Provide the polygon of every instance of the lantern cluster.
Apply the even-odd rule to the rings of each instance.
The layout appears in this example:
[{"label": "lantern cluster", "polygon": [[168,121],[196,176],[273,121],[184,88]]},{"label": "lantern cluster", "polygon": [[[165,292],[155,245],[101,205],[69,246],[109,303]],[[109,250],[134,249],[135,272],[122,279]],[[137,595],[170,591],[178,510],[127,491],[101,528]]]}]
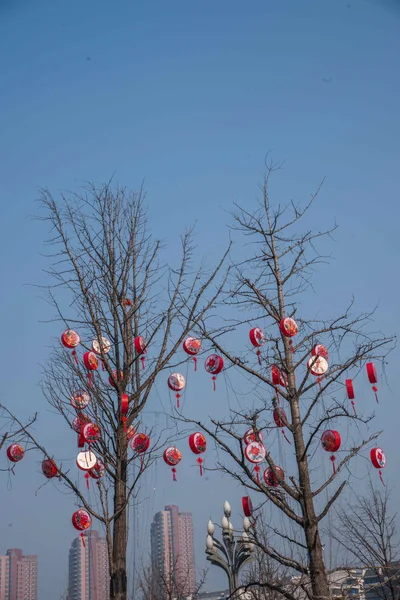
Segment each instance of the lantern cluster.
[{"label": "lantern cluster", "polygon": [[[193,454],[197,455],[196,461],[199,467],[200,475],[203,475],[203,459],[200,455],[206,451],[207,443],[205,436],[200,432],[196,432],[191,434],[188,439],[189,447]],[[163,453],[163,460],[167,465],[172,467],[173,481],[177,481],[176,472],[176,466],[182,461],[182,452],[175,446],[168,446]]]}]

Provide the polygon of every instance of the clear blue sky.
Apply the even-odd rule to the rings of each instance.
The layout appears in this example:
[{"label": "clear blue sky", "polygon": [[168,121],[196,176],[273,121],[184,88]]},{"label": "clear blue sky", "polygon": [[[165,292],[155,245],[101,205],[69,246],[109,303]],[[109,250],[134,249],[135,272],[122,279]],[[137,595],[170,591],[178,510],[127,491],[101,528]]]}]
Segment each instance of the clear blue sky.
[{"label": "clear blue sky", "polygon": [[[398,334],[398,251],[400,136],[400,4],[398,0],[207,0],[97,1],[0,0],[0,152],[2,235],[0,239],[2,342],[0,353],[2,368],[0,395],[26,416],[37,408],[43,413],[37,434],[45,436],[51,448],[72,457],[75,440],[69,433],[60,439],[61,425],[45,408],[37,385],[40,368],[58,328],[38,323],[48,315],[37,291],[23,284],[43,282],[41,250],[46,228],[30,219],[39,186],[74,189],[86,180],[103,181],[115,172],[117,181],[135,189],[145,179],[154,233],[170,239],[197,218],[201,251],[221,250],[226,240],[224,223],[233,198],[249,204],[254,201],[266,151],[272,150],[275,158],[287,160],[273,187],[278,200],[307,198],[323,176],[327,178],[312,225],[336,218],[341,226],[334,251],[336,260],[328,274],[321,276],[318,298],[310,298],[311,306],[335,310],[353,291],[366,309],[381,301],[377,326]],[[74,499],[56,493],[49,485],[35,496],[34,491],[42,482],[38,457],[31,457],[18,466],[11,493],[6,488],[7,473],[1,487],[0,552],[13,545],[40,556],[40,600],[54,600],[66,579],[67,549],[74,534],[69,522]],[[141,537],[147,539],[150,513],[171,502],[195,513],[198,563],[201,567],[204,527],[210,513],[218,516],[227,492],[238,506],[240,494],[233,485],[214,483],[191,494],[192,486],[167,487],[169,474],[160,465],[153,483],[156,490],[143,518]],[[385,391],[377,427],[385,426],[385,448],[397,457],[396,429],[399,418],[396,393],[399,354],[391,356],[389,372],[392,391]],[[395,486],[397,472],[393,464],[386,470]],[[210,586],[224,582],[215,572],[210,579]]]}]

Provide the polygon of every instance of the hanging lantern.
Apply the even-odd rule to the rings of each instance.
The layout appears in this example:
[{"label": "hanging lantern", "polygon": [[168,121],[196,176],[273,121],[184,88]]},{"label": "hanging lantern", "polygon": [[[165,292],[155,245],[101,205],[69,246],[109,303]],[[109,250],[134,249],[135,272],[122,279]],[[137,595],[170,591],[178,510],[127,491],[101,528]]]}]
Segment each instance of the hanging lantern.
[{"label": "hanging lantern", "polygon": [[376,385],[377,383],[377,374],[375,366],[373,362],[370,362],[366,364],[367,375],[369,380],[369,381],[372,385],[372,389],[375,394],[375,398],[377,403],[379,403],[377,392],[378,392],[378,389]]},{"label": "hanging lantern", "polygon": [[352,379],[346,379],[345,384],[348,398],[350,401],[353,408],[354,414],[356,417],[357,415],[354,401],[355,395],[354,388]]},{"label": "hanging lantern", "polygon": [[278,391],[278,386],[287,387],[288,383],[286,374],[282,373],[277,365],[272,365],[271,368],[271,379],[275,389],[275,394],[277,401],[278,405],[280,403],[280,399]]},{"label": "hanging lantern", "polygon": [[[207,444],[205,436],[201,432],[197,432],[190,435],[188,439],[190,449],[194,454],[198,455],[204,453],[206,449]],[[200,456],[196,459],[199,466],[200,476],[204,475],[203,474],[203,460]]]},{"label": "hanging lantern", "polygon": [[213,384],[214,388],[214,392],[216,389],[216,377],[223,369],[224,365],[224,361],[222,357],[216,354],[210,354],[206,359],[204,365],[206,371],[212,375]]},{"label": "hanging lantern", "polygon": [[242,497],[242,505],[243,511],[245,516],[249,518],[252,517],[253,513],[253,508],[251,498],[248,496],[244,496],[246,497]]},{"label": "hanging lantern", "polygon": [[[272,466],[267,468],[264,473],[264,480],[267,486],[271,487],[275,487],[279,486],[284,479],[284,472],[282,468],[276,465],[273,470]],[[275,468],[275,473],[274,471]]]},{"label": "hanging lantern", "polygon": [[85,366],[88,371],[87,377],[88,379],[88,386],[92,388],[93,380],[93,376],[92,371],[97,370],[99,365],[99,362],[97,357],[95,353],[93,352],[86,352],[83,356],[83,361]]},{"label": "hanging lantern", "polygon": [[92,351],[96,353],[97,355],[101,355],[101,347],[99,346],[102,346],[103,353],[106,354],[110,351],[111,347],[111,343],[107,338],[103,337],[101,337],[101,345],[99,340],[95,339],[92,343]]},{"label": "hanging lantern", "polygon": [[97,480],[103,478],[106,472],[105,466],[103,462],[99,459],[97,459],[97,461],[94,467],[88,471],[90,477]]},{"label": "hanging lantern", "polygon": [[281,428],[281,432],[288,443],[291,444],[290,440],[287,437],[284,428],[286,427],[287,417],[285,410],[282,408],[278,407],[273,410],[273,418],[277,427]]},{"label": "hanging lantern", "polygon": [[[116,388],[115,380],[120,381],[122,381],[124,377],[123,371],[121,371],[119,372],[119,376],[118,378],[118,373],[115,369],[112,373],[113,377],[112,379],[111,375],[109,378],[109,382],[112,387]],[[114,381],[113,379],[114,378]]]},{"label": "hanging lantern", "polygon": [[130,446],[133,451],[139,454],[141,454],[147,451],[150,445],[150,437],[143,433],[137,433],[130,439]]},{"label": "hanging lantern", "polygon": [[266,453],[265,448],[262,443],[258,442],[252,442],[246,446],[244,450],[245,456],[248,461],[256,465],[254,469],[256,474],[257,483],[260,483],[259,474],[260,469],[259,464],[265,459]]},{"label": "hanging lantern", "polygon": [[321,356],[314,356],[309,359],[308,363],[308,367],[312,375],[316,376],[320,388],[321,390],[321,382],[325,373],[326,373],[329,367],[327,360]]},{"label": "hanging lantern", "polygon": [[176,392],[177,406],[177,408],[180,408],[180,396],[179,392],[183,390],[186,384],[186,380],[184,376],[178,373],[173,373],[169,376],[168,381],[168,387],[172,390]]},{"label": "hanging lantern", "polygon": [[142,365],[142,369],[144,369],[145,363],[145,355],[147,352],[147,348],[145,339],[141,336],[139,336],[134,339],[134,346],[137,353],[140,357]]},{"label": "hanging lantern", "polygon": [[[280,321],[279,326],[281,332],[284,337],[291,338],[295,336],[298,332],[298,327],[296,322],[293,318],[287,317]],[[290,338],[289,345],[291,346],[292,352],[294,352],[293,343]]]},{"label": "hanging lantern", "polygon": [[83,531],[89,529],[92,523],[91,515],[84,509],[79,509],[73,513],[72,518],[72,523],[75,529],[82,532],[80,535],[82,542],[83,546],[85,546],[84,534]]},{"label": "hanging lantern", "polygon": [[70,400],[71,405],[77,410],[82,410],[86,408],[89,404],[90,402],[90,397],[89,393],[84,390],[78,390],[71,395]]},{"label": "hanging lantern", "polygon": [[70,330],[65,330],[61,337],[61,341],[64,347],[69,349],[73,349],[72,354],[77,365],[78,361],[75,348],[80,344],[80,337],[76,331]]},{"label": "hanging lantern", "polygon": [[16,463],[23,459],[24,457],[25,451],[23,447],[19,444],[15,443],[10,445],[7,449],[6,453],[8,458],[11,462]]},{"label": "hanging lantern", "polygon": [[89,417],[81,413],[80,414],[73,418],[71,425],[72,429],[77,433],[81,431],[83,426],[90,421]]},{"label": "hanging lantern", "polygon": [[49,479],[56,477],[58,474],[58,469],[54,460],[50,459],[46,459],[42,461],[42,471],[45,477]]},{"label": "hanging lantern", "polygon": [[183,342],[183,350],[192,357],[194,364],[194,370],[197,371],[197,354],[201,351],[202,347],[201,341],[199,339],[192,337],[187,337]]},{"label": "hanging lantern", "polygon": [[164,462],[168,465],[172,467],[173,481],[177,481],[176,474],[176,465],[178,465],[182,458],[181,452],[174,446],[170,446],[164,451],[163,456]]},{"label": "hanging lantern", "polygon": [[244,435],[243,440],[246,445],[247,445],[253,442],[257,442],[262,443],[263,441],[263,436],[261,431],[256,431],[255,432],[253,428],[250,428]]},{"label": "hanging lantern", "polygon": [[84,439],[86,443],[91,444],[96,442],[100,440],[101,436],[101,432],[100,427],[96,424],[89,422],[84,425],[82,429],[82,434]]},{"label": "hanging lantern", "polygon": [[314,356],[318,356],[326,359],[327,361],[328,359],[328,352],[327,348],[324,345],[318,344],[315,346],[314,346],[311,352],[311,355]]},{"label": "hanging lantern", "polygon": [[265,341],[265,336],[263,331],[260,327],[255,327],[250,330],[249,335],[250,341],[252,345],[256,348],[257,348],[256,352],[258,359],[258,360],[260,367],[262,363],[261,360],[261,354],[260,347],[264,345],[266,340]]},{"label": "hanging lantern", "polygon": [[385,468],[386,464],[386,459],[385,454],[381,448],[377,447],[370,450],[370,458],[373,465],[376,469],[379,469],[379,474],[382,484],[385,485],[383,480],[382,469]]},{"label": "hanging lantern", "polygon": [[89,451],[83,451],[78,454],[76,461],[76,463],[79,469],[84,471],[88,471],[94,467],[97,461],[97,457],[96,456],[93,452]]},{"label": "hanging lantern", "polygon": [[328,452],[332,453],[330,459],[332,461],[333,471],[335,474],[336,470],[335,462],[336,458],[334,453],[338,451],[340,447],[341,443],[341,437],[338,431],[334,430],[326,430],[321,437],[321,443],[324,450]]},{"label": "hanging lantern", "polygon": [[79,431],[78,434],[78,448],[84,448],[85,444],[85,440],[83,436],[82,431]]},{"label": "hanging lantern", "polygon": [[128,308],[132,306],[132,301],[130,299],[126,298],[122,298],[121,303],[121,304],[124,308]]},{"label": "hanging lantern", "polygon": [[126,394],[122,394],[121,397],[121,418],[123,425],[124,431],[126,432],[127,431],[126,426],[127,416],[129,405],[129,396]]}]

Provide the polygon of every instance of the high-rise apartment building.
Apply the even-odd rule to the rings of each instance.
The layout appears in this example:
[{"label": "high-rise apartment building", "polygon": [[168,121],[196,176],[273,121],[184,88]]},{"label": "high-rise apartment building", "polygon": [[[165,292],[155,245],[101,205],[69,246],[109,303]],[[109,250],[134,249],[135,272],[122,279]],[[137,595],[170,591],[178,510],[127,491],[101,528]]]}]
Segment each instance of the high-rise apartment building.
[{"label": "high-rise apartment building", "polygon": [[153,579],[159,582],[159,594],[161,598],[163,593],[170,591],[174,586],[179,594],[188,596],[195,591],[195,565],[192,514],[185,512],[180,512],[177,506],[170,505],[156,514],[151,525],[151,548],[152,566],[154,573]]},{"label": "high-rise apartment building", "polygon": [[80,536],[73,540],[69,553],[69,600],[108,600],[110,580],[106,540],[100,537],[97,531],[92,530],[85,534],[84,541]]},{"label": "high-rise apartment building", "polygon": [[6,556],[0,556],[0,600],[37,600],[37,587],[38,567],[37,556],[31,555],[23,555],[22,550],[18,549],[8,549]]}]

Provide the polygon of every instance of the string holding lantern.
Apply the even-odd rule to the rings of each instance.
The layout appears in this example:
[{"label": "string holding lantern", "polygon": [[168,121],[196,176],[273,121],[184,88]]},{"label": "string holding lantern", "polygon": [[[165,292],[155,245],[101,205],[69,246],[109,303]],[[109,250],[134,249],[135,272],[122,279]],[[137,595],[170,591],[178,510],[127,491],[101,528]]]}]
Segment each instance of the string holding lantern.
[{"label": "string holding lantern", "polygon": [[355,395],[353,383],[352,379],[346,379],[345,384],[348,398],[350,401],[353,408],[354,414],[357,418],[357,415],[354,401]]},{"label": "string holding lantern", "polygon": [[74,409],[79,410],[79,411],[84,409],[89,405],[90,401],[90,395],[87,391],[83,390],[77,390],[77,391],[73,393],[70,397],[70,402]]},{"label": "string holding lantern", "polygon": [[321,344],[317,344],[312,348],[311,355],[314,356],[318,356],[324,358],[328,361],[328,352],[327,348],[323,345]]},{"label": "string holding lantern", "polygon": [[192,357],[194,364],[194,370],[197,371],[197,354],[201,351],[202,345],[201,341],[197,338],[193,337],[187,337],[183,342],[183,349],[186,353]]},{"label": "string holding lantern", "polygon": [[179,392],[183,390],[186,385],[186,381],[185,377],[181,374],[177,373],[172,373],[168,378],[168,386],[171,390],[176,392],[175,396],[177,401],[176,405],[179,410],[180,407],[180,398],[181,396]]},{"label": "string holding lantern", "polygon": [[147,347],[146,342],[143,336],[139,336],[134,339],[134,346],[137,353],[140,357],[142,368],[143,370],[145,367],[145,355],[147,352]]},{"label": "string holding lantern", "polygon": [[[92,351],[96,353],[97,355],[101,356],[102,350],[104,354],[106,354],[110,351],[111,347],[111,342],[106,338],[102,336],[100,339],[97,339],[93,340],[92,345]],[[102,360],[101,362],[103,372],[105,369],[104,363]]]},{"label": "string holding lantern", "polygon": [[171,447],[166,448],[163,454],[163,459],[166,464],[172,467],[173,481],[177,481],[176,474],[176,467],[182,459],[182,455],[180,451],[174,446],[169,446]]},{"label": "string holding lantern", "polygon": [[85,366],[88,371],[87,377],[88,379],[88,384],[89,388],[92,387],[93,383],[93,375],[92,371],[97,370],[99,366],[99,362],[97,357],[95,353],[91,351],[90,352],[86,352],[83,356],[83,361]]},{"label": "string holding lantern", "polygon": [[316,376],[320,389],[322,389],[321,382],[323,378],[329,367],[327,360],[321,356],[315,355],[310,358],[308,362],[308,367],[312,375]]},{"label": "string holding lantern", "polygon": [[123,424],[123,427],[125,433],[127,430],[126,424],[127,420],[127,416],[129,405],[129,396],[126,394],[122,394],[121,397],[121,404],[120,402],[121,410],[121,420]]},{"label": "string holding lantern", "polygon": [[272,487],[278,487],[283,480],[284,482],[284,472],[282,468],[278,466],[273,467],[275,468],[269,467],[264,471],[264,480],[267,486]]},{"label": "string holding lantern", "polygon": [[65,330],[61,336],[61,341],[64,347],[69,348],[67,349],[72,349],[72,355],[74,358],[76,364],[78,365],[78,361],[77,354],[75,348],[80,344],[81,340],[79,334],[73,330]]},{"label": "string holding lantern", "polygon": [[143,454],[147,451],[150,446],[150,437],[143,433],[135,433],[130,440],[129,444],[132,450],[136,453],[140,455],[141,467],[141,473],[143,469]]},{"label": "string holding lantern", "polygon": [[253,346],[257,348],[256,353],[258,360],[259,365],[262,366],[261,358],[261,354],[260,347],[264,345],[266,341],[264,333],[262,329],[258,327],[250,329],[249,335],[250,341]]},{"label": "string holding lantern", "polygon": [[287,417],[285,410],[282,408],[278,407],[273,410],[273,418],[275,423],[278,428],[281,428],[281,432],[286,441],[290,444],[291,444],[290,440],[288,438],[284,429],[286,427]]},{"label": "string holding lantern", "polygon": [[56,464],[54,460],[50,459],[46,459],[42,461],[42,465],[41,466],[43,475],[48,479],[52,479],[58,475],[58,469]]},{"label": "string holding lantern", "polygon": [[246,496],[242,497],[242,504],[243,512],[246,517],[251,518],[253,515],[253,507],[251,499],[249,496]]},{"label": "string holding lantern", "polygon": [[[19,444],[15,443],[10,445],[7,449],[6,453],[8,458],[10,462],[15,463],[16,463],[23,459],[24,457],[25,452],[24,448]],[[10,470],[15,475],[14,468],[15,467],[11,467]]]},{"label": "string holding lantern", "polygon": [[118,376],[118,371],[116,370],[115,369],[112,373],[113,377],[109,376],[109,378],[108,380],[111,386],[115,388],[116,388],[116,385],[115,380],[118,381],[122,381],[124,377],[124,375],[123,371],[120,371]]},{"label": "string holding lantern", "polygon": [[252,428],[251,428],[244,434],[243,439],[244,443],[247,445],[253,442],[257,442],[262,443],[263,441],[263,435],[261,431],[256,431]]},{"label": "string holding lantern", "polygon": [[92,519],[89,513],[84,509],[79,509],[73,513],[72,518],[72,523],[75,529],[81,532],[80,536],[82,541],[83,546],[85,547],[85,542],[84,538],[85,536],[83,532],[90,528],[92,523]]},{"label": "string holding lantern", "polygon": [[321,443],[324,450],[328,452],[332,453],[330,459],[332,463],[333,471],[335,474],[336,470],[336,464],[335,466],[336,456],[333,454],[338,451],[341,445],[341,437],[338,431],[334,430],[326,430],[321,437]]},{"label": "string holding lantern", "polygon": [[[196,455],[202,454],[206,451],[207,443],[205,436],[201,432],[197,432],[190,435],[188,439],[190,450]],[[197,459],[196,459],[199,466],[200,476],[204,475],[203,474],[203,460],[199,455]]]},{"label": "string holding lantern", "polygon": [[208,373],[212,375],[212,377],[214,392],[216,389],[216,379],[218,374],[223,370],[224,366],[224,359],[220,356],[216,354],[210,354],[206,359],[204,365],[205,369]]},{"label": "string holding lantern", "polygon": [[259,474],[260,469],[259,464],[265,459],[266,455],[266,450],[262,443],[258,442],[251,442],[244,448],[244,454],[248,461],[256,465],[254,469],[256,475],[257,483],[260,483]]},{"label": "string holding lantern", "polygon": [[[280,320],[279,327],[281,332],[284,337],[291,338],[298,334],[298,327],[296,322],[292,317],[287,317]],[[293,342],[292,339],[289,339],[289,344],[291,348],[292,352],[294,352]]]},{"label": "string holding lantern", "polygon": [[383,485],[385,485],[383,479],[382,470],[386,465],[386,457],[384,452],[381,448],[377,447],[370,450],[370,458],[373,466],[377,469],[379,473],[380,479]]},{"label": "string holding lantern", "polygon": [[372,385],[372,389],[375,395],[376,402],[379,403],[377,392],[378,392],[378,389],[376,385],[377,383],[377,373],[375,365],[373,362],[367,362],[366,365],[367,374],[369,381]]}]

